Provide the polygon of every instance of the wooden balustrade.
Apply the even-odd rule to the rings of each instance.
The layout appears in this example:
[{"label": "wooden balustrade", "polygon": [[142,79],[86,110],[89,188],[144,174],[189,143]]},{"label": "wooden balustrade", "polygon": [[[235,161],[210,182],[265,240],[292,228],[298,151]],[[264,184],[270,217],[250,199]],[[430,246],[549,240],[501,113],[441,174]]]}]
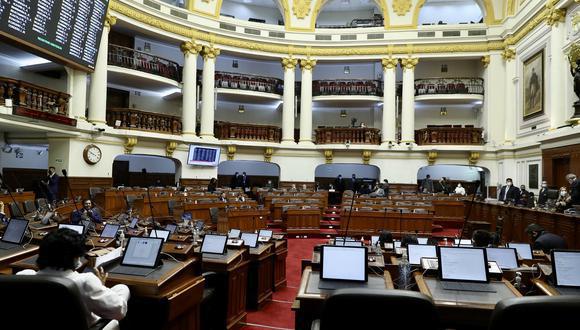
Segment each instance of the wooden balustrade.
[{"label": "wooden balustrade", "polygon": [[14,106],[41,112],[67,117],[68,115],[68,103],[71,96],[66,93],[53,90],[23,81],[0,77],[0,105],[5,105],[7,99],[12,100]]},{"label": "wooden balustrade", "polygon": [[217,71],[215,74],[215,88],[223,88],[247,90],[269,93],[273,93],[281,95],[283,94],[283,81],[279,79],[270,77],[236,73]]},{"label": "wooden balustrade", "polygon": [[484,142],[482,135],[483,128],[465,127],[429,127],[415,131],[415,140],[418,145],[482,145]]},{"label": "wooden balustrade", "polygon": [[348,142],[351,144],[367,144],[376,145],[380,144],[380,130],[375,128],[360,128],[338,127],[320,127],[315,130],[316,134],[316,144],[343,144]]},{"label": "wooden balustrade", "polygon": [[171,134],[181,134],[182,128],[182,124],[179,117],[156,113],[153,113],[139,110],[126,108],[115,108],[107,110],[107,124],[116,128],[140,130],[148,131]]},{"label": "wooden balustrade", "polygon": [[382,82],[378,80],[316,80],[312,82],[313,96],[326,95],[360,95],[381,96],[383,95]]},{"label": "wooden balustrade", "polygon": [[170,60],[156,56],[129,48],[111,44],[108,45],[108,64],[132,69],[153,74],[172,79],[177,81],[181,81],[181,73],[182,69],[179,64]]},{"label": "wooden balustrade", "polygon": [[244,124],[224,122],[219,121],[215,123],[214,129],[216,137],[221,140],[238,140],[257,141],[280,142],[281,138],[281,128],[274,126],[264,125]]},{"label": "wooden balustrade", "polygon": [[484,94],[484,81],[480,78],[458,77],[452,77],[448,78],[433,78],[415,79],[415,95],[442,94]]}]

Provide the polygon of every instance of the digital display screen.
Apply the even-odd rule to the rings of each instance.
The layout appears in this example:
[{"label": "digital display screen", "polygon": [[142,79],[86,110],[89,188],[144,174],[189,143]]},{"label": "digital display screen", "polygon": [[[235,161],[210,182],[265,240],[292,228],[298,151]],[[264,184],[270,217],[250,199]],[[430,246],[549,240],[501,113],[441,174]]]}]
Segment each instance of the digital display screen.
[{"label": "digital display screen", "polygon": [[221,149],[218,147],[206,147],[196,146],[190,145],[188,157],[188,165],[213,166],[217,166],[219,162],[220,155]]}]

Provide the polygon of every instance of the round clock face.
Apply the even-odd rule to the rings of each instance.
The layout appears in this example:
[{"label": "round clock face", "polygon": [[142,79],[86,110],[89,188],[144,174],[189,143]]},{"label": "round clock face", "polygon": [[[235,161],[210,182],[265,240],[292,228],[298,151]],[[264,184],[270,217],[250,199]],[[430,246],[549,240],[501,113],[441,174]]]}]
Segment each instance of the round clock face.
[{"label": "round clock face", "polygon": [[95,145],[90,145],[86,147],[84,151],[83,156],[86,162],[90,164],[95,164],[99,162],[102,156],[102,152],[101,152],[100,148]]}]

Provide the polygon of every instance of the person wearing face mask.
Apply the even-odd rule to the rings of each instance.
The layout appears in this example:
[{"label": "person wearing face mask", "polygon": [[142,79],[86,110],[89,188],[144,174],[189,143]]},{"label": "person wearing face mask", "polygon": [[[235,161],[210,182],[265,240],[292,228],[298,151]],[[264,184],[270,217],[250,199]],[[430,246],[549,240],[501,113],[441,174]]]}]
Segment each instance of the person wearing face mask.
[{"label": "person wearing face mask", "polygon": [[530,208],[534,206],[534,196],[533,192],[527,191],[525,185],[521,185],[520,188],[520,199],[518,203],[519,206],[528,207]]},{"label": "person wearing face mask", "polygon": [[514,204],[519,200],[520,196],[520,192],[518,188],[514,186],[513,185],[513,181],[511,178],[507,178],[506,181],[506,185],[501,188],[499,196],[499,201],[503,202],[506,204]]},{"label": "person wearing face mask", "polygon": [[547,181],[542,181],[541,189],[540,190],[538,196],[538,206],[543,206],[547,203],[548,199],[548,185]]},{"label": "person wearing face mask", "polygon": [[454,191],[454,193],[460,195],[464,196],[466,195],[466,191],[464,187],[462,187],[461,183],[458,183]]},{"label": "person wearing face mask", "polygon": [[38,257],[36,263],[40,271],[28,270],[19,271],[16,275],[36,275],[51,276],[67,278],[77,285],[88,312],[86,316],[89,325],[94,325],[100,318],[116,320],[106,325],[106,329],[119,329],[118,321],[124,318],[127,312],[130,293],[129,288],[122,283],[109,288],[104,285],[109,274],[104,272],[103,267],[93,269],[94,272],[80,273],[76,271],[79,267],[81,258],[85,253],[85,245],[84,238],[72,229],[62,228],[46,235],[40,244]]},{"label": "person wearing face mask", "polygon": [[566,188],[567,187],[561,187],[559,191],[558,199],[556,201],[556,211],[561,212],[570,207],[571,207],[571,196],[568,192]]},{"label": "person wearing face mask", "polygon": [[580,182],[576,176],[576,175],[571,173],[567,175],[566,176],[566,180],[569,182],[570,186],[570,205],[580,205]]}]

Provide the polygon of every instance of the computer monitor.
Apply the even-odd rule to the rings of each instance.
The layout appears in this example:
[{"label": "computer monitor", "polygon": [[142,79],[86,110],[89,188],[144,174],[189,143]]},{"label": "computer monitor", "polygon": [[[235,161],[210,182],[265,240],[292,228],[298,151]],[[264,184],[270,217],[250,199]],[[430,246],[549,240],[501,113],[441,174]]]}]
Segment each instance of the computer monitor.
[{"label": "computer monitor", "polygon": [[170,235],[170,231],[168,230],[158,229],[154,229],[150,231],[149,237],[154,238],[162,238],[164,243],[165,242],[168,240],[168,239]]},{"label": "computer monitor", "polygon": [[393,242],[394,245],[393,245],[395,249],[400,248],[401,248],[401,241],[396,240],[394,241]]},{"label": "computer monitor", "polygon": [[170,232],[170,234],[175,234],[177,230],[178,226],[175,224],[167,224],[164,228]]},{"label": "computer monitor", "polygon": [[472,246],[472,242],[471,239],[456,239],[458,238],[454,239],[454,245],[457,246],[466,247],[470,247]]},{"label": "computer monitor", "polygon": [[450,281],[487,282],[489,279],[487,258],[485,248],[449,247],[439,246],[438,253],[439,275],[441,280]]},{"label": "computer monitor", "polygon": [[346,281],[367,282],[368,278],[367,263],[368,251],[366,247],[337,246],[325,245],[321,247],[320,276],[320,280],[335,280]]},{"label": "computer monitor", "polygon": [[110,224],[106,224],[102,231],[100,235],[101,238],[115,238],[117,234],[120,227],[120,225]]},{"label": "computer monitor", "polygon": [[12,218],[9,222],[7,226],[3,236],[2,235],[1,241],[9,243],[17,244],[21,243],[27,229],[29,221],[24,219]]},{"label": "computer monitor", "polygon": [[509,243],[507,244],[509,248],[515,248],[521,260],[522,259],[529,260],[533,259],[532,249],[530,244],[524,243]]},{"label": "computer monitor", "polygon": [[580,288],[580,251],[576,250],[551,250],[552,267],[554,280],[554,285],[562,287],[573,287]]},{"label": "computer monitor", "polygon": [[371,245],[373,246],[377,244],[379,240],[379,236],[378,235],[375,235],[371,236]]},{"label": "computer monitor", "polygon": [[222,235],[206,234],[202,242],[201,249],[201,253],[216,254],[224,254],[226,250],[227,237],[226,235]]},{"label": "computer monitor", "polygon": [[200,231],[204,229],[204,226],[205,224],[203,220],[196,220],[194,226],[196,230]]},{"label": "computer monitor", "polygon": [[254,233],[241,233],[241,239],[244,241],[244,245],[253,248],[257,247],[258,241],[258,234]]},{"label": "computer monitor", "polygon": [[334,244],[336,246],[363,246],[363,242],[359,241],[354,241],[348,240],[344,241],[342,240],[336,241],[335,239]]},{"label": "computer monitor", "polygon": [[418,243],[423,245],[428,244],[428,238],[424,237],[417,237]]},{"label": "computer monitor", "polygon": [[501,269],[513,269],[518,267],[517,252],[515,248],[486,248],[487,257],[488,261],[494,261],[498,264]]},{"label": "computer monitor", "polygon": [[268,239],[268,240],[272,238],[273,232],[272,230],[260,229],[259,232],[259,237],[263,237]]},{"label": "computer monitor", "polygon": [[120,265],[153,268],[158,264],[163,243],[162,238],[146,237],[129,237],[126,249]]},{"label": "computer monitor", "polygon": [[76,231],[78,234],[83,235],[85,231],[85,226],[80,224],[59,224],[57,229],[66,228]]},{"label": "computer monitor", "polygon": [[408,252],[408,256],[409,264],[419,266],[421,263],[421,258],[429,257],[430,258],[437,258],[437,249],[435,245],[417,244],[408,244],[407,248]]},{"label": "computer monitor", "polygon": [[231,228],[228,234],[228,238],[240,238],[241,231],[239,230],[241,229],[237,229]]}]

